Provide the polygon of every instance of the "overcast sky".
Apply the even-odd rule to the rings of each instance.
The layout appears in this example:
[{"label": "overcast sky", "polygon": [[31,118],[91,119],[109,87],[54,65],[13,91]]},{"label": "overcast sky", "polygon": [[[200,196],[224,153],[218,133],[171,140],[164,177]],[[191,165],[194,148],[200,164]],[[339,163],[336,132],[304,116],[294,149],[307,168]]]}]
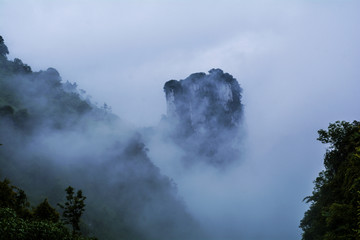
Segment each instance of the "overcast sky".
[{"label": "overcast sky", "polygon": [[[271,202],[266,213],[245,214],[253,225],[274,222],[279,225],[286,225],[282,229],[271,226],[274,235],[289,237],[299,236],[298,224],[308,206],[300,201],[312,191],[312,182],[322,167],[324,148],[316,139],[318,129],[327,127],[329,122],[340,120],[359,120],[360,112],[360,30],[360,1],[341,0],[317,1],[304,0],[284,1],[279,0],[225,1],[168,0],[150,1],[88,1],[40,0],[36,1],[0,0],[0,31],[10,52],[9,59],[17,57],[37,71],[53,67],[59,71],[64,81],[76,82],[99,104],[107,103],[122,118],[136,126],[151,126],[157,124],[162,114],[167,113],[163,85],[169,79],[183,79],[193,72],[206,72],[213,68],[220,68],[234,76],[242,87],[249,148],[248,160],[253,181],[245,180],[240,185],[255,189],[250,191],[248,197],[229,198],[229,202],[240,201],[244,203],[267,201]],[[188,200],[192,208],[197,206],[196,194],[192,193],[194,197]],[[236,214],[230,210],[224,213]],[[256,201],[251,196],[259,196]]]}]

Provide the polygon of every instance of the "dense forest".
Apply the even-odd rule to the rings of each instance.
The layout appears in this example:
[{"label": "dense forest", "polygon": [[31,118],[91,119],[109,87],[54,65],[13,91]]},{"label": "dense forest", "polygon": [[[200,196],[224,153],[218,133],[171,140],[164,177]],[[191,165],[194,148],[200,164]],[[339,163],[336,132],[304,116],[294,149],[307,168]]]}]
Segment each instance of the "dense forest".
[{"label": "dense forest", "polygon": [[351,123],[342,121],[334,123],[329,125],[328,130],[318,130],[319,136],[318,140],[329,146],[324,159],[325,170],[321,172],[314,182],[315,186],[312,195],[303,199],[310,204],[310,208],[305,214],[300,225],[303,231],[302,240],[353,240],[360,239],[360,122],[356,121]]},{"label": "dense forest", "polygon": [[[195,160],[217,166],[229,164],[234,156],[239,157],[239,151],[225,141],[229,136],[235,139],[239,132],[243,108],[241,101],[241,88],[234,78],[218,69],[211,70],[208,75],[199,73],[179,81],[173,80],[166,83],[164,88],[168,104],[173,110],[161,123],[158,128],[142,131],[130,127],[114,114],[106,104],[99,106],[93,103],[83,90],[79,90],[76,83],[64,82],[55,68],[35,72],[18,58],[8,59],[9,50],[0,35],[0,239],[92,239],[107,240],[117,239],[136,240],[189,240],[210,239],[189,212],[184,202],[178,194],[176,185],[172,179],[164,175],[149,157],[146,142],[158,130],[167,134],[161,136],[163,141],[173,141],[189,153],[181,159],[188,163]],[[315,186],[312,195],[304,199],[310,206],[300,223],[303,240],[360,240],[360,122],[355,121],[351,123],[342,121],[330,124],[327,130],[319,130],[319,140],[328,146],[324,160],[324,169],[314,181]],[[212,101],[215,108],[207,106]],[[170,127],[172,131],[162,131]],[[203,97],[197,94],[198,88]],[[215,148],[220,144],[222,149]]]}]

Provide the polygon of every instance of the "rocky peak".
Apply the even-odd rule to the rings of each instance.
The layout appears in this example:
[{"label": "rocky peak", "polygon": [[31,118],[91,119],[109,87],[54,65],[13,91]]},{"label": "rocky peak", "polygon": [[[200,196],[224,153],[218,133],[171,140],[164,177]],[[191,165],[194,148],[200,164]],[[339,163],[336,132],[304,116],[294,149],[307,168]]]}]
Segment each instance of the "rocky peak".
[{"label": "rocky peak", "polygon": [[241,103],[241,89],[236,79],[229,74],[224,72],[220,69],[211,69],[208,74],[202,73],[195,73],[183,80],[171,80],[165,83],[164,90],[166,94],[167,106],[167,114],[170,119],[178,121],[181,124],[186,124],[183,127],[191,128],[194,132],[203,129],[209,130],[220,126],[228,128],[236,127],[240,122],[243,107]]},{"label": "rocky peak", "polygon": [[243,110],[243,106],[241,103],[241,89],[236,79],[228,73],[224,73],[221,69],[211,69],[208,74],[202,72],[192,74],[184,80],[171,80],[165,83],[164,88],[167,104],[167,121],[171,124],[172,136],[183,139],[180,141],[192,141],[199,145],[203,153],[211,158],[215,156],[219,147],[225,143],[231,142],[237,135],[237,131],[240,124]]}]

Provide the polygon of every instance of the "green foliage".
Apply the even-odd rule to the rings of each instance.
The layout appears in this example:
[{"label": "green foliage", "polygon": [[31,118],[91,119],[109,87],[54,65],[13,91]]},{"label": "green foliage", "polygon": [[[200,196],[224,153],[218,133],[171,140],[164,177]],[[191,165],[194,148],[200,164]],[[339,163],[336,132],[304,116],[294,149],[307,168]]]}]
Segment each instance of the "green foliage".
[{"label": "green foliage", "polygon": [[7,208],[0,208],[0,240],[96,240],[96,238],[89,238],[81,236],[73,236],[64,225],[63,223],[59,222],[56,223],[47,221],[30,220],[26,220],[22,218],[18,217],[14,210]]},{"label": "green foliage", "polygon": [[360,179],[360,122],[355,121],[351,123],[339,121],[329,125],[328,130],[318,130],[319,136],[318,140],[325,144],[330,144],[324,158],[324,162],[325,170],[321,172],[314,182],[314,190],[312,195],[305,198],[308,203],[311,203],[310,208],[305,214],[300,225],[303,231],[302,240],[343,240],[360,239],[359,203]]},{"label": "green foliage", "polygon": [[[39,240],[96,240],[96,238],[92,238],[84,237],[79,234],[70,233],[68,229],[64,224],[65,223],[59,221],[59,213],[49,204],[47,199],[46,199],[30,212],[29,205],[25,192],[18,188],[11,185],[9,180],[5,179],[4,181],[0,181],[0,240],[30,240],[34,239]],[[86,198],[81,196],[81,190],[75,198],[83,202],[84,198]],[[79,204],[77,200],[77,207],[82,209],[81,214],[84,210],[84,205]]]},{"label": "green foliage", "polygon": [[7,208],[0,208],[0,240],[10,240],[8,239],[17,240],[39,239],[44,240],[64,240],[71,239],[68,231],[65,226],[60,223],[55,223],[42,221],[38,221],[26,220],[17,216],[14,210]]},{"label": "green foliage", "polygon": [[82,195],[82,191],[80,190],[77,191],[76,195],[75,196],[74,190],[75,189],[70,186],[65,190],[67,194],[65,205],[59,204],[57,205],[60,207],[64,210],[62,215],[65,223],[71,225],[72,227],[72,231],[73,235],[77,233],[80,229],[79,222],[80,224],[80,218],[85,210],[85,205],[84,200],[85,202],[86,197]]},{"label": "green foliage", "polygon": [[59,221],[59,214],[54,208],[50,206],[47,199],[46,199],[41,203],[34,209],[33,214],[34,218],[44,221],[49,221],[55,223]]},{"label": "green foliage", "polygon": [[10,181],[7,179],[2,180],[4,181],[0,181],[0,207],[3,208],[11,208],[15,210],[17,214],[25,218],[29,218],[31,214],[29,210],[28,211],[29,203],[27,200],[27,197],[24,191],[14,186],[10,185]]}]

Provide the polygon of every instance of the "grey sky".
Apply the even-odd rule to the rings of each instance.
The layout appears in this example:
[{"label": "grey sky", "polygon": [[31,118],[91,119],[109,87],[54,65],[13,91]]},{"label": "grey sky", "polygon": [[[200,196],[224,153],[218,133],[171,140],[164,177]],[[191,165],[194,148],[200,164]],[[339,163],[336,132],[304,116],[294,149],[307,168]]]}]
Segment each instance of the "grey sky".
[{"label": "grey sky", "polygon": [[[337,120],[360,120],[360,67],[359,1],[282,1],[278,0],[232,1],[170,1],[74,1],[46,0],[38,1],[0,0],[0,31],[10,51],[10,58],[18,57],[37,71],[52,66],[59,71],[63,79],[78,83],[96,102],[109,104],[115,113],[135,126],[155,126],[166,111],[165,97],[162,88],[166,80],[186,78],[192,72],[207,71],[212,68],[220,68],[236,77],[243,89],[243,102],[245,106],[245,123],[247,127],[248,163],[244,168],[235,170],[220,180],[219,187],[201,192],[202,196],[213,196],[222,189],[224,199],[216,199],[207,205],[200,204],[200,196],[187,180],[210,181],[212,174],[195,174],[181,182],[179,187],[190,207],[199,211],[199,218],[209,217],[205,213],[207,207],[215,208],[226,203],[229,207],[220,211],[207,213],[212,217],[225,216],[235,224],[226,228],[263,228],[268,237],[246,232],[249,239],[278,239],[299,236],[298,223],[307,207],[301,200],[311,192],[313,180],[321,169],[324,147],[316,142],[317,130]],[[247,210],[248,206],[252,206],[253,212]],[[238,212],[233,209],[239,203]]]}]

